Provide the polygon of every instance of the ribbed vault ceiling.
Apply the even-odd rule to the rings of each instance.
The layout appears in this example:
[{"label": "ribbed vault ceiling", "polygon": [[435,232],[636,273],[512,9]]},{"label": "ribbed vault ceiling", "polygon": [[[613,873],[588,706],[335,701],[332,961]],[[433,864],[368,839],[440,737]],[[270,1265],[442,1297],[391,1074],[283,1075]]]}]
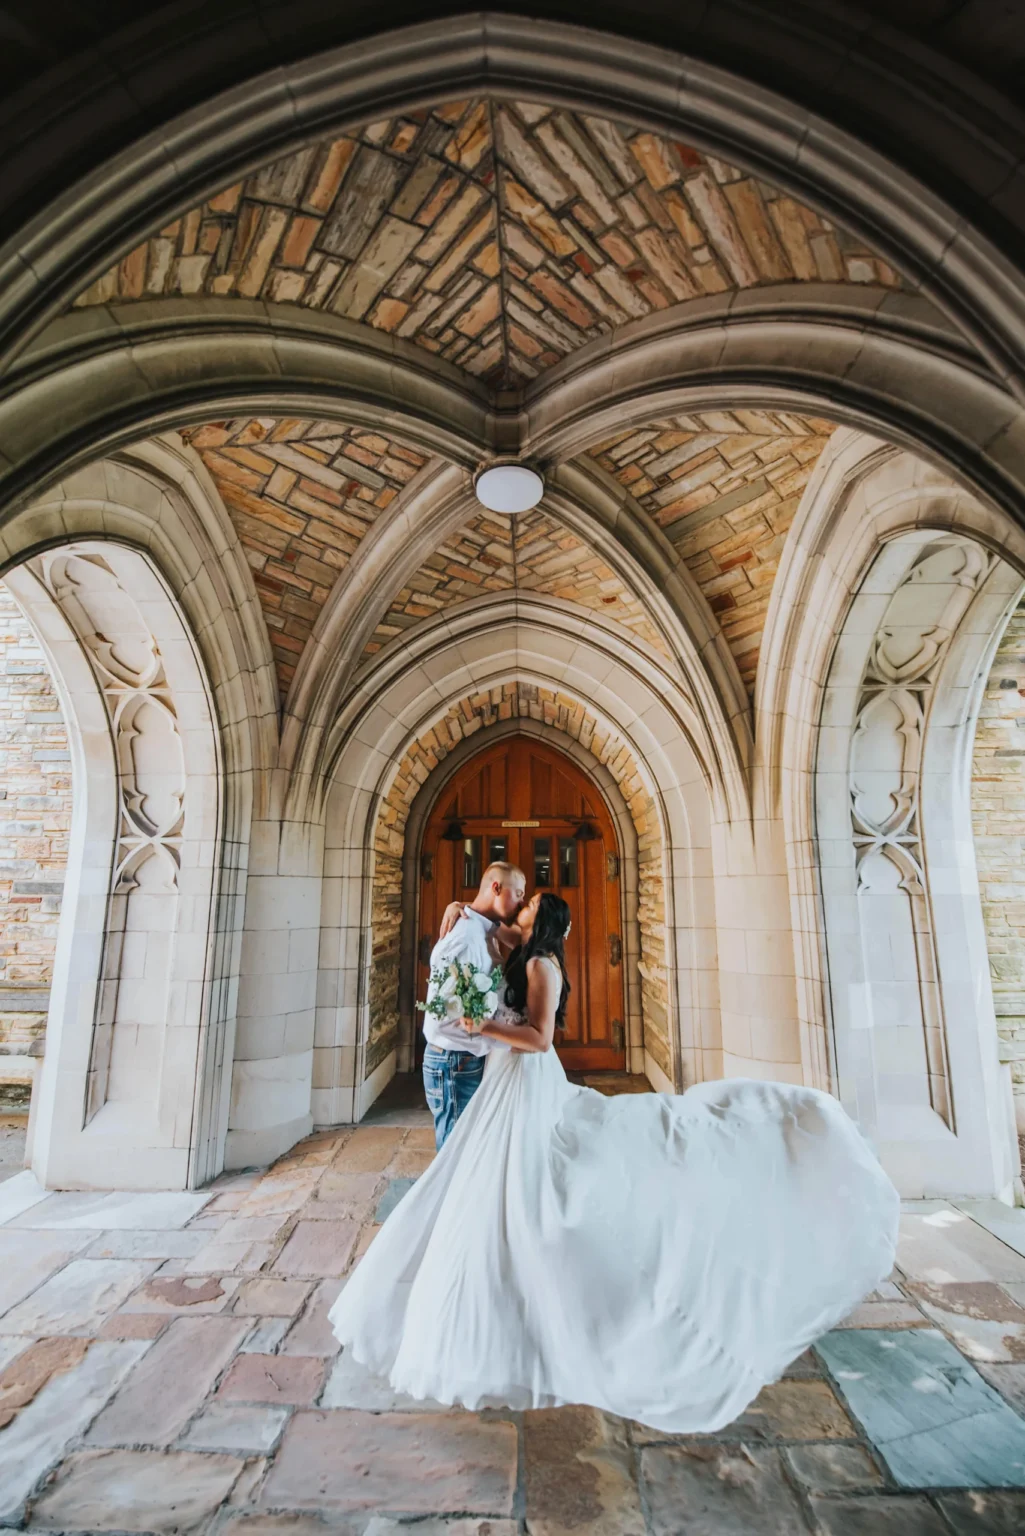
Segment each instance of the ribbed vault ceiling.
[{"label": "ribbed vault ceiling", "polygon": [[78,297],[78,306],[179,295],[257,298],[327,311],[413,342],[497,387],[515,387],[624,323],[709,295],[787,281],[899,285],[897,273],[858,241],[780,191],[692,147],[609,120],[536,105],[475,99],[381,121],[331,141],[313,143],[223,190],[155,233]]}]

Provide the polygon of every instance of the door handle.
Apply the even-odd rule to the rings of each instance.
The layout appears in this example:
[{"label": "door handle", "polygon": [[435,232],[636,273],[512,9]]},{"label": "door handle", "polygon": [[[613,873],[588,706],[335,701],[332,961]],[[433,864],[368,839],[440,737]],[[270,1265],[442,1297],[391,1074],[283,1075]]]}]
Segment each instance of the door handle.
[{"label": "door handle", "polygon": [[424,965],[429,964],[431,953],[433,947],[431,934],[424,934],[421,938],[419,942],[418,954],[419,962]]},{"label": "door handle", "polygon": [[614,967],[620,965],[622,958],[622,945],[621,936],[614,934],[609,937],[609,964]]}]

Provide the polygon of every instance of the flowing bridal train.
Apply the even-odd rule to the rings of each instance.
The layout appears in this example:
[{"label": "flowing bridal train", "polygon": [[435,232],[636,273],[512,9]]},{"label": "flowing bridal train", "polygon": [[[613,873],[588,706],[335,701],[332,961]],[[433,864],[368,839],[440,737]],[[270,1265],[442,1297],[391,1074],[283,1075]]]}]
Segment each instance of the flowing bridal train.
[{"label": "flowing bridal train", "polygon": [[[437,1158],[391,1214],[336,1301],[330,1316],[337,1338],[356,1360],[407,1394],[471,1408],[499,1405],[523,1409],[582,1402],[669,1432],[712,1431],[727,1424],[810,1343],[840,1320],[892,1270],[899,1204],[895,1190],[837,1100],[813,1089],[749,1079],[698,1084],[684,1093],[607,1096],[569,1083],[554,1050],[492,1049],[478,1090]],[[520,1024],[524,1016],[503,1006],[498,1020]]]}]

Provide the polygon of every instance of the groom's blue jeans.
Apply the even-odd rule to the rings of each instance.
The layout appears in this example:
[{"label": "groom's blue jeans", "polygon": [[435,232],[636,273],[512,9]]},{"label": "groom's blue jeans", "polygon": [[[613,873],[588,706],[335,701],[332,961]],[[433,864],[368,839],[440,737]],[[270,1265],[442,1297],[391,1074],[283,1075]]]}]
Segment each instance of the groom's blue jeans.
[{"label": "groom's blue jeans", "polygon": [[473,1055],[467,1051],[444,1050],[427,1043],[423,1060],[423,1079],[427,1101],[434,1120],[436,1146],[439,1151],[482,1080],[486,1057]]}]

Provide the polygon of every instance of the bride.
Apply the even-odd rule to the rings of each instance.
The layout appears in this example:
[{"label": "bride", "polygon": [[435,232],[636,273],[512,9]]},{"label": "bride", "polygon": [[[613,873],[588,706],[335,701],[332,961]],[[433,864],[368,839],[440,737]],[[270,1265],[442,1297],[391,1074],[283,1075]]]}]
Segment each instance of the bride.
[{"label": "bride", "polygon": [[610,1097],[569,1083],[552,1046],[569,994],[563,954],[570,912],[559,896],[535,895],[518,918],[521,942],[507,968],[504,1004],[481,1031],[493,1041],[482,1083],[438,1157],[390,1215],[329,1314],[337,1337],[355,1359],[408,1395],[467,1407],[540,1408],[580,1402],[670,1432],[713,1431],[729,1423],[816,1338],[840,1321],[893,1267],[898,1209],[897,1193],[836,1099],[814,1089],[746,1079],[698,1083],[681,1096],[651,1094]]}]

